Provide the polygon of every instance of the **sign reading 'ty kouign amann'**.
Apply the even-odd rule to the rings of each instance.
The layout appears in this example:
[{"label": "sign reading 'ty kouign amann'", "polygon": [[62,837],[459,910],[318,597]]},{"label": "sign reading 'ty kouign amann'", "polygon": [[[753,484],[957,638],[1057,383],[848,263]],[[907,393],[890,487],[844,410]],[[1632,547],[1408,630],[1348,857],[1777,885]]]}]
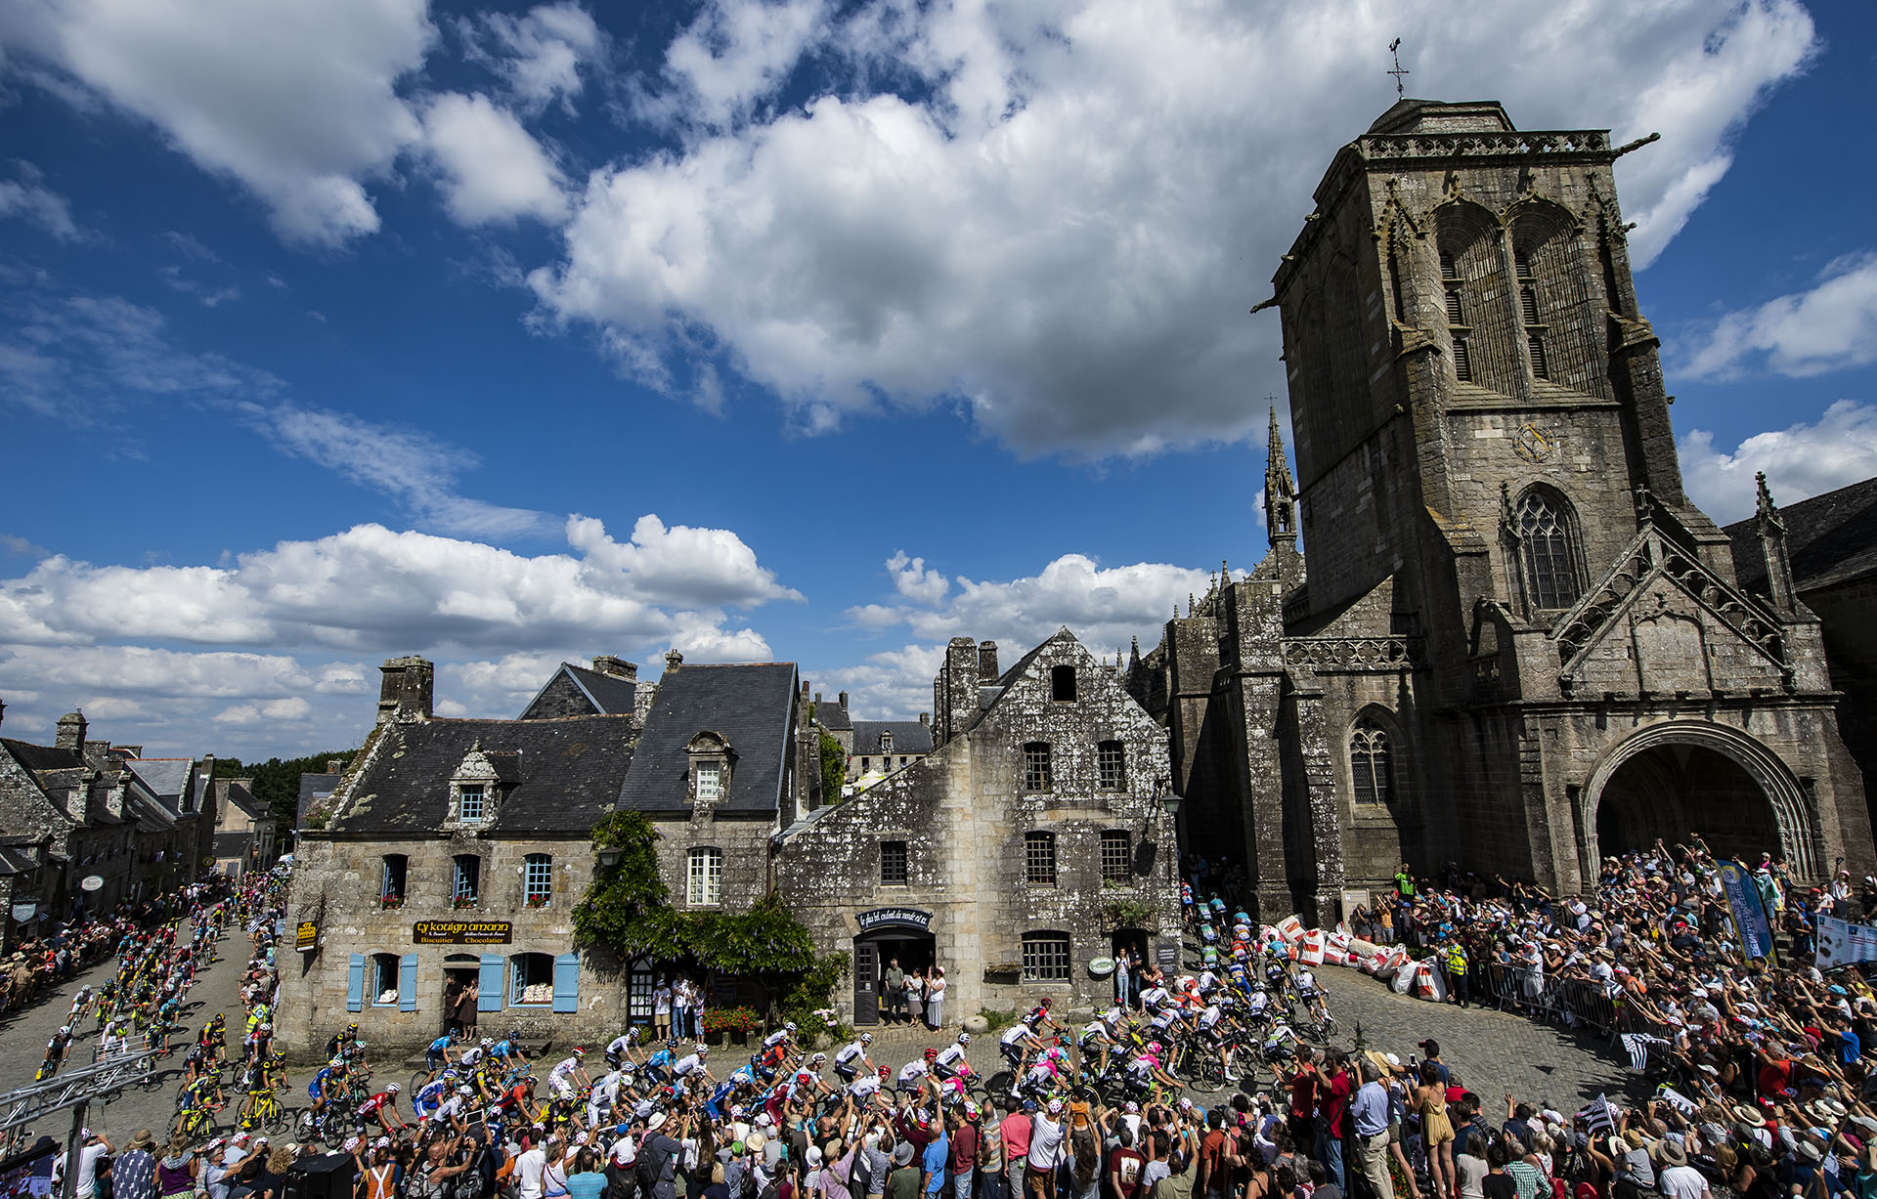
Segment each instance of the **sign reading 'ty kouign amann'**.
[{"label": "sign reading 'ty kouign amann'", "polygon": [[413,923],[413,942],[417,944],[509,944],[512,939],[512,923],[504,921],[424,920]]}]

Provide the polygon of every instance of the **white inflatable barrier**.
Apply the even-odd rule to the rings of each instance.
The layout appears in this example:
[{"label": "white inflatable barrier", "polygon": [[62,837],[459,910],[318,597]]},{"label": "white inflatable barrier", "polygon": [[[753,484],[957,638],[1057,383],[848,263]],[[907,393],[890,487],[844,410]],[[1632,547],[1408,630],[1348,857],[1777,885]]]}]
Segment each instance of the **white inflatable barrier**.
[{"label": "white inflatable barrier", "polygon": [[1312,930],[1303,937],[1299,944],[1298,960],[1308,965],[1322,965],[1325,960],[1325,934],[1320,930]]},{"label": "white inflatable barrier", "polygon": [[1395,992],[1432,1002],[1444,1002],[1448,996],[1444,975],[1431,960],[1414,962],[1408,949],[1399,945],[1379,945],[1353,937],[1346,923],[1339,923],[1334,930],[1312,929],[1304,925],[1294,914],[1274,925],[1259,926],[1260,943],[1275,941],[1288,949],[1288,957],[1309,966],[1330,965],[1352,967],[1388,983]]}]

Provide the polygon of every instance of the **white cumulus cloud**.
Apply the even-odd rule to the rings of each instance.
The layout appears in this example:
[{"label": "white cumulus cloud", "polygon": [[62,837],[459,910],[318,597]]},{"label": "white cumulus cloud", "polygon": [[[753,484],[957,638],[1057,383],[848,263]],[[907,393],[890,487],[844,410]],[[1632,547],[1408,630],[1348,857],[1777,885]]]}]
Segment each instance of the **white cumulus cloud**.
[{"label": "white cumulus cloud", "polygon": [[938,570],[926,567],[924,558],[911,558],[903,551],[897,551],[885,564],[900,595],[920,603],[935,604],[942,600],[950,586],[950,581]]},{"label": "white cumulus cloud", "polygon": [[[957,402],[989,433],[1021,452],[1098,456],[1235,438],[1258,426],[1246,388],[1279,390],[1277,319],[1246,320],[1311,205],[1310,191],[1336,151],[1387,106],[1386,42],[1401,33],[1416,71],[1448,97],[1498,96],[1525,129],[1612,127],[1620,140],[1658,129],[1663,141],[1617,164],[1639,264],[1652,259],[1727,169],[1729,138],[1772,88],[1802,69],[1817,45],[1811,18],[1795,0],[1691,0],[1642,8],[1613,1],[1384,8],[1365,4],[1164,6],[1093,0],[1050,7],[860,3],[835,16],[811,0],[715,0],[667,45],[662,76],[638,111],[680,125],[680,145],[593,171],[566,227],[561,260],[530,277],[545,314],[587,328],[640,379],[706,400],[716,392],[694,379],[702,352],[780,396],[803,429],[830,429],[849,413]],[[778,103],[790,87],[809,92],[800,106]],[[1569,56],[1570,70],[1528,69]]]},{"label": "white cumulus cloud", "polygon": [[430,99],[423,116],[424,150],[437,169],[448,212],[455,221],[466,226],[510,222],[525,215],[552,222],[561,218],[566,210],[562,173],[552,158],[515,115],[480,94],[447,93]]},{"label": "white cumulus cloud", "polygon": [[525,111],[536,112],[557,101],[571,113],[573,101],[583,89],[582,71],[603,54],[608,41],[590,14],[576,4],[565,2],[538,6],[519,17],[501,13],[482,14],[473,22],[465,21],[460,26],[473,58],[486,64],[502,76],[512,97]]},{"label": "white cumulus cloud", "polygon": [[0,48],[42,61],[69,81],[155,126],[175,147],[207,171],[234,178],[261,200],[281,234],[296,240],[331,246],[378,229],[380,220],[364,184],[388,169],[400,151],[419,136],[418,118],[397,91],[398,82],[421,65],[435,36],[423,0],[288,0],[260,5],[243,0],[44,0],[8,6],[0,17]]},{"label": "white cumulus cloud", "polygon": [[1756,369],[1800,378],[1877,362],[1877,253],[1866,252],[1839,258],[1827,266],[1813,287],[1723,315],[1698,332],[1679,369],[1695,378],[1724,379],[1737,377]]},{"label": "white cumulus cloud", "polygon": [[1686,491],[1704,511],[1722,524],[1743,518],[1754,512],[1756,492],[1755,473],[1764,471],[1776,503],[1791,504],[1877,475],[1877,408],[1849,400],[1840,400],[1830,405],[1817,421],[1753,434],[1730,452],[1716,447],[1711,432],[1694,429],[1681,439],[1679,448]]}]

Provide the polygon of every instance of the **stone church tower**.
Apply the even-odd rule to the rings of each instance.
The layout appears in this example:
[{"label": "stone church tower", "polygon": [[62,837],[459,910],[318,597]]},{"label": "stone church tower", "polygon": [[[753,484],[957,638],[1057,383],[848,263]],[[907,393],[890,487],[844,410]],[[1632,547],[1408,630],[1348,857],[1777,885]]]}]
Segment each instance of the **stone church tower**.
[{"label": "stone church tower", "polygon": [[[1402,860],[1427,873],[1452,862],[1569,891],[1593,882],[1601,854],[1698,833],[1721,854],[1782,854],[1799,877],[1820,877],[1840,857],[1861,871],[1873,858],[1862,780],[1838,736],[1817,621],[1786,589],[1752,596],[1739,588],[1728,537],[1684,495],[1655,335],[1638,308],[1611,168],[1621,154],[1604,131],[1518,132],[1498,102],[1443,103],[1403,99],[1334,157],[1265,305],[1280,308],[1298,470],[1293,484],[1273,417],[1265,499],[1270,555],[1243,582],[1224,577],[1130,674],[1130,683],[1173,731],[1174,787],[1188,798],[1189,844],[1231,844],[1262,919],[1294,910],[1328,919],[1345,892],[1381,888]],[[1783,545],[1770,525],[1759,552],[1781,560],[1753,574],[1786,579]]]}]

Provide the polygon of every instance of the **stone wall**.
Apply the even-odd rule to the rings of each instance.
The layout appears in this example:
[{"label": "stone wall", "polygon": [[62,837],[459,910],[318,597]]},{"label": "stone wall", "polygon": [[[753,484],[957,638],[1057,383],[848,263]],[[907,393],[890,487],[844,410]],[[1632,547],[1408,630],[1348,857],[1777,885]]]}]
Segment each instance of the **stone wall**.
[{"label": "stone wall", "polygon": [[597,714],[592,702],[565,671],[558,671],[550,682],[533,701],[523,716],[524,719],[542,719]]},{"label": "stone wall", "polygon": [[690,907],[687,897],[688,867],[690,852],[697,848],[717,848],[723,855],[721,906],[715,910],[745,912],[770,889],[770,839],[778,827],[773,813],[712,812],[709,805],[699,805],[700,810],[692,813],[646,813],[660,839],[657,848],[661,877],[669,890],[671,906],[682,910]]},{"label": "stone wall", "polygon": [[[793,911],[814,930],[823,951],[853,951],[859,912],[881,907],[909,907],[931,912],[937,963],[947,968],[952,1016],[1015,1006],[1045,993],[1081,1006],[1107,997],[1109,983],[1089,977],[1088,962],[1112,952],[1110,906],[1123,900],[1143,904],[1155,914],[1146,931],[1152,944],[1177,947],[1179,918],[1175,836],[1158,798],[1167,786],[1165,734],[1127,694],[1120,680],[1065,632],[1044,643],[997,703],[967,733],[959,732],[928,757],[790,832],[777,851],[777,889]],[[1070,945],[1070,977],[1062,982],[993,981],[986,971],[1021,962],[1024,932],[1067,933]],[[1128,832],[1136,866],[1127,883],[1102,883],[1099,841],[1104,831]],[[1027,882],[1025,833],[1053,833],[1058,874],[1053,885]],[[1044,792],[1024,790],[1023,744],[1040,741],[1052,745],[1052,786]],[[1098,787],[1097,742],[1119,739],[1125,750],[1125,786],[1111,791]],[[906,885],[881,884],[878,846],[883,839],[907,842],[909,875]],[[1061,664],[1076,668],[1079,692],[1073,704],[1052,701],[1050,669]],[[852,1013],[852,987],[839,996],[842,1012]],[[962,673],[967,647],[953,643]]]},{"label": "stone wall", "polygon": [[[308,833],[301,838],[286,907],[289,938],[281,953],[281,991],[275,1024],[282,1049],[295,1061],[314,1057],[335,1030],[354,1020],[377,1054],[417,1053],[442,1030],[446,968],[477,969],[482,954],[507,958],[525,951],[557,956],[573,951],[572,909],[591,882],[594,859],[587,839],[503,840],[468,833],[416,840],[349,840]],[[579,974],[577,1012],[556,1014],[547,1006],[515,1006],[505,992],[500,1010],[479,1012],[479,1025],[503,1030],[518,1026],[528,1040],[603,1041],[625,1026],[626,988],[612,964],[582,957]],[[506,921],[512,925],[512,942],[494,945],[414,945],[413,925],[428,920]],[[378,954],[417,956],[416,1010],[375,1003],[371,990],[372,957]],[[547,907],[528,908],[522,902],[522,867],[526,854],[552,853],[554,889]],[[474,853],[482,855],[481,896],[475,908],[455,909],[450,900],[454,854]],[[402,853],[408,857],[405,902],[389,910],[380,902],[384,855]],[[359,1012],[346,1009],[351,954],[366,957],[365,1003]],[[310,955],[293,952],[292,931],[307,919],[318,923],[321,948]],[[504,992],[509,968],[504,960]]]}]

